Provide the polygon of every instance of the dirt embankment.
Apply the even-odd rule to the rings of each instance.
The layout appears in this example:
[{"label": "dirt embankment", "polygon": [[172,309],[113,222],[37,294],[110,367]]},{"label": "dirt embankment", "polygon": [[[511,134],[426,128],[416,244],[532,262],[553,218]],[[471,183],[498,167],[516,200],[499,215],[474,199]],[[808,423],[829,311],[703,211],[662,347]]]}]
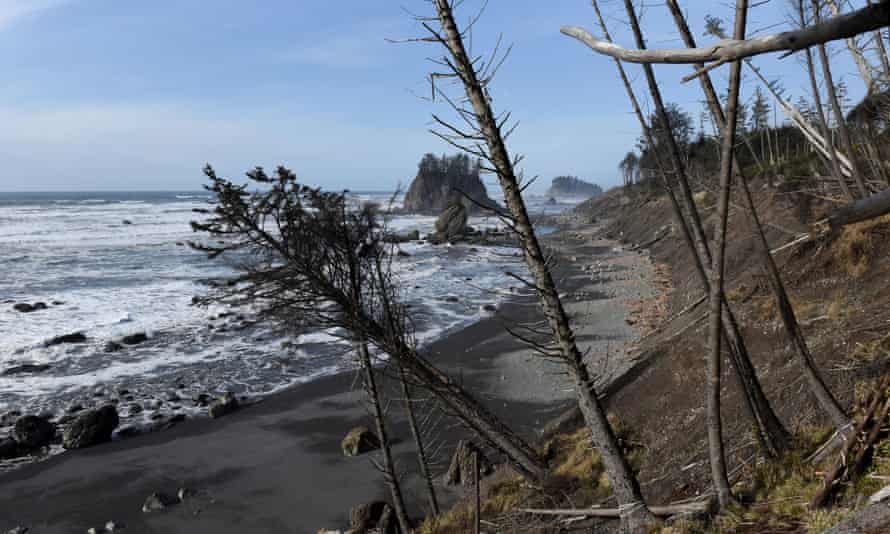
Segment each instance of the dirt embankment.
[{"label": "dirt embankment", "polygon": [[[665,265],[673,289],[666,300],[665,320],[641,341],[639,349],[647,358],[647,366],[608,399],[609,407],[628,427],[633,428],[646,449],[639,475],[648,501],[661,504],[707,491],[708,477],[704,399],[707,304],[699,302],[704,294],[692,263],[692,257],[676,227],[668,198],[653,191],[614,189],[576,209],[577,217],[602,224],[604,236],[647,249],[655,262]],[[864,350],[890,334],[890,216],[850,228],[836,235],[783,250],[775,256],[815,361],[835,395],[847,408],[853,403],[855,385],[890,370],[890,352]],[[794,432],[828,424],[808,390],[780,320],[757,252],[752,222],[746,212],[736,207],[731,213],[727,261],[727,295],[743,329],[744,336],[766,394],[788,429]],[[754,183],[755,199],[772,249],[787,243],[830,210],[832,205],[794,198]],[[750,422],[728,361],[724,365],[723,417],[731,472],[742,472],[756,453]],[[713,233],[716,212],[712,195],[699,193],[696,197],[707,234]]]}]

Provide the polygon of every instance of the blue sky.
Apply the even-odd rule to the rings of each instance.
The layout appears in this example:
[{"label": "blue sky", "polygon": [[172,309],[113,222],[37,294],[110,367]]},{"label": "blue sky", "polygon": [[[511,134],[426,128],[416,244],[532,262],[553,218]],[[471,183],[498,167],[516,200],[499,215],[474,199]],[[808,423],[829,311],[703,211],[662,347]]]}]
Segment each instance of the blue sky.
[{"label": "blue sky", "polygon": [[[423,31],[402,8],[425,14],[430,9],[426,1],[225,0],[0,0],[0,191],[198,189],[203,182],[200,168],[209,161],[224,175],[236,176],[256,165],[292,167],[306,182],[329,188],[381,191],[410,183],[422,153],[451,150],[428,132],[431,113],[447,114],[447,107],[420,99],[430,91],[423,78],[432,65],[424,59],[442,53],[431,44],[390,44],[384,39],[418,36]],[[509,149],[525,154],[524,173],[541,176],[541,189],[556,175],[572,174],[607,186],[620,182],[616,164],[633,145],[639,132],[612,64],[558,33],[561,25],[574,24],[596,29],[588,0],[531,1],[492,0],[475,33],[475,50],[486,50],[500,31],[515,48],[492,88],[497,110],[511,109],[520,123]],[[679,46],[667,9],[655,2],[648,2],[642,18],[651,46]],[[689,67],[658,67],[668,98],[698,115],[698,86],[678,83]],[[806,89],[804,73],[797,58],[757,60],[769,75],[778,76],[794,99]],[[773,0],[752,10],[751,31],[777,31],[788,14],[785,0]],[[690,0],[682,2],[698,37],[707,12],[730,19],[728,3]],[[633,43],[621,20],[622,1],[602,1],[619,43]],[[846,55],[837,46],[838,78],[848,80],[854,97],[862,93]],[[460,16],[465,21],[478,1],[468,0]],[[631,68],[641,97],[645,88],[638,69]],[[716,75],[722,84],[726,69]]]}]

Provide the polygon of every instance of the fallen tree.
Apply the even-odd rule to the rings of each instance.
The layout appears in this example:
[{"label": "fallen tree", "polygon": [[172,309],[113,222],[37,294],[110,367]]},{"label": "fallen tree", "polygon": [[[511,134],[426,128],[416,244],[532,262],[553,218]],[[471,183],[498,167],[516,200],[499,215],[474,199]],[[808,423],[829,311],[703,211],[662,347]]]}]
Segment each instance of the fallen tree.
[{"label": "fallen tree", "polygon": [[790,31],[754,38],[738,40],[734,39],[725,39],[707,47],[666,49],[628,49],[607,41],[600,40],[583,28],[575,26],[566,26],[561,28],[561,32],[582,42],[595,51],[627,62],[638,63],[661,63],[690,64],[712,62],[720,64],[772,52],[782,51],[793,52],[832,41],[850,38],[860,34],[877,30],[890,25],[890,0],[883,1],[846,14],[830,18],[820,23],[803,29]]}]

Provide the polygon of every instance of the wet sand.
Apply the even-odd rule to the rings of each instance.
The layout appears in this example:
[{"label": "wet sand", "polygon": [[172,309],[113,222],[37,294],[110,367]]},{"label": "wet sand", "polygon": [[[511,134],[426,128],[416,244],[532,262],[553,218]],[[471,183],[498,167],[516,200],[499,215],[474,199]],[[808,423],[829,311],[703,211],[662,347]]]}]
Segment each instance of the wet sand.
[{"label": "wet sand", "polygon": [[[340,452],[340,440],[352,426],[370,423],[355,373],[345,373],[295,387],[218,420],[192,419],[171,429],[65,454],[0,475],[0,533],[20,525],[35,533],[75,533],[102,526],[110,520],[125,527],[124,533],[230,533],[261,532],[314,534],[321,528],[346,528],[351,506],[378,499],[388,500],[387,492],[368,455],[348,459]],[[500,417],[531,440],[547,422],[571,404],[571,390],[556,365],[537,358],[504,331],[503,321],[533,321],[541,319],[533,298],[519,296],[491,317],[433,343],[426,351],[430,359],[461,382]],[[601,372],[603,386],[632,368],[634,361],[624,350],[638,335],[625,321],[635,298],[652,297],[652,267],[642,255],[613,249],[614,243],[592,241],[590,232],[562,231],[546,239],[562,254],[561,285],[583,351],[588,349],[592,368]],[[397,403],[393,405],[396,460],[403,475],[409,509],[417,517],[424,515],[424,501],[407,426]],[[163,511],[143,513],[140,507],[151,492],[175,494],[181,486],[197,491],[197,495]],[[463,432],[451,422],[441,425],[440,434],[452,446]],[[455,499],[458,491],[439,487],[445,502]],[[447,465],[449,446],[439,458],[440,473]],[[597,262],[615,267],[590,269]]]}]

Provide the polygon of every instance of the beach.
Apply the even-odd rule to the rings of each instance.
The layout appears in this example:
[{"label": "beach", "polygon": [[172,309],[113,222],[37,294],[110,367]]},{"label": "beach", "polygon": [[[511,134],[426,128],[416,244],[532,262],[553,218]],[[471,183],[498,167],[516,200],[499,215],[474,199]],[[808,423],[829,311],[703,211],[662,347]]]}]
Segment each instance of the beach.
[{"label": "beach", "polygon": [[[340,450],[340,440],[353,426],[370,423],[355,372],[349,371],[291,387],[220,419],[192,418],[172,428],[61,455],[0,475],[0,532],[22,525],[35,533],[84,532],[112,521],[131,532],[161,533],[236,532],[316,533],[320,528],[347,529],[351,506],[389,498],[381,476],[370,462],[371,454],[347,459]],[[545,237],[560,259],[557,275],[580,344],[603,390],[638,364],[631,346],[641,333],[636,318],[645,302],[656,299],[655,268],[645,255],[594,237],[597,227],[585,224],[568,227]],[[521,295],[502,304],[497,313],[425,346],[424,355],[462,384],[498,416],[529,439],[534,439],[548,422],[572,405],[572,392],[556,364],[538,358],[504,331],[504,321],[535,321],[541,318],[534,298]],[[413,444],[397,401],[391,409],[396,460],[403,478],[408,507],[414,517],[423,516],[425,499],[416,472]],[[145,498],[156,491],[175,495],[183,487],[195,494],[169,509],[146,513],[141,510]],[[444,472],[451,449],[463,434],[455,422],[445,420],[437,432],[449,444],[438,459],[437,473]],[[437,485],[445,504],[460,496],[460,491]]]}]

